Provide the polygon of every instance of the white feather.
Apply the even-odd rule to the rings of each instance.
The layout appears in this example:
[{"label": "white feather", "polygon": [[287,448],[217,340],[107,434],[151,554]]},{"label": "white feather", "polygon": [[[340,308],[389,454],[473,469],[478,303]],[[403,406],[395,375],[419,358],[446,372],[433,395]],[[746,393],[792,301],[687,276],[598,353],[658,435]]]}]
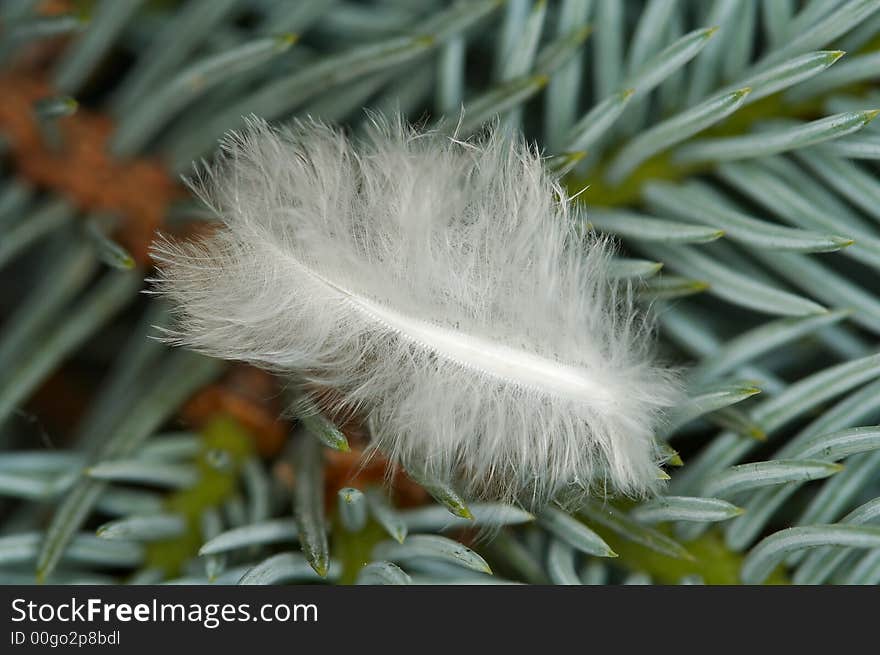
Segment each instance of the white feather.
[{"label": "white feather", "polygon": [[397,121],[377,121],[368,137],[359,143],[316,121],[299,122],[279,131],[254,118],[243,133],[226,137],[218,163],[206,169],[192,185],[223,221],[212,237],[180,245],[163,238],[155,246],[158,291],[171,299],[179,320],[168,340],[217,357],[245,361],[340,391],[347,407],[369,417],[374,445],[396,465],[457,487],[465,494],[540,505],[567,489],[644,495],[659,486],[654,430],[664,411],[678,397],[673,375],[653,361],[650,325],[633,307],[630,291],[609,279],[609,242],[577,228],[570,201],[529,146],[492,130],[479,142],[467,143],[436,133],[419,133]]}]

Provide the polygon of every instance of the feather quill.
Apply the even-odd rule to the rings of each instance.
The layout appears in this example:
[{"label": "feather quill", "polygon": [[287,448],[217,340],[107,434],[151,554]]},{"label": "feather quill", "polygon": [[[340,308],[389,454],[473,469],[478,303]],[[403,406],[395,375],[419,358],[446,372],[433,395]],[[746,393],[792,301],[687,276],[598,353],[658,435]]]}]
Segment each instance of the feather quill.
[{"label": "feather quill", "polygon": [[678,395],[674,374],[654,360],[650,321],[634,307],[630,290],[609,278],[612,244],[582,227],[573,204],[532,148],[494,128],[474,142],[410,128],[400,119],[377,119],[360,142],[320,122],[307,119],[279,129],[253,118],[242,132],[226,136],[215,164],[202,166],[190,184],[222,221],[212,236],[181,244],[162,237],[154,244],[155,290],[171,300],[177,320],[165,339],[216,357],[249,362],[298,379],[306,388],[331,387],[340,393],[345,407],[368,417],[373,445],[395,464],[427,478],[451,484],[468,496],[540,505],[567,491],[648,495],[660,485],[656,467],[663,457],[653,440],[656,426]]}]

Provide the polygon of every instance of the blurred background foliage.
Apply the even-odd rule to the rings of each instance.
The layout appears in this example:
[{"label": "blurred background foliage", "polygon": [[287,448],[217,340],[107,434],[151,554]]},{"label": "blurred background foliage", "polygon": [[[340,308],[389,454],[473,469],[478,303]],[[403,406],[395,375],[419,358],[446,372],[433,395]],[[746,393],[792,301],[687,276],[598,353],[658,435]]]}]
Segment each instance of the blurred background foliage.
[{"label": "blurred background foliage", "polygon": [[[880,106],[880,0],[179,0],[4,0],[0,5],[0,480],[0,583],[431,583],[686,584],[880,582],[880,277],[880,133],[872,122]],[[183,237],[210,229],[211,219],[178,182],[196,158],[210,156],[218,138],[252,112],[273,121],[312,114],[360,132],[367,108],[470,135],[491,119],[535,142],[587,209],[584,227],[614,234],[621,244],[615,268],[659,314],[661,345],[672,360],[687,367],[688,400],[675,411],[665,434],[667,495],[644,502],[598,498],[581,507],[549,507],[534,516],[521,508],[469,502],[451,489],[398,472],[388,477],[381,461],[358,464],[368,438],[362,426],[322,416],[282,419],[284,385],[261,371],[168,349],[148,337],[169,319],[162,304],[139,293],[150,270],[148,246],[157,229]]]}]

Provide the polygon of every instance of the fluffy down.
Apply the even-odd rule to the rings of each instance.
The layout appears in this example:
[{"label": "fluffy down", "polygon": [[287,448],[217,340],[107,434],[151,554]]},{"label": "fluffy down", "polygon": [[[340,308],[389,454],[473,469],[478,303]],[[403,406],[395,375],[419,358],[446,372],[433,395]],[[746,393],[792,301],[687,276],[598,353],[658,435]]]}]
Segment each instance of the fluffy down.
[{"label": "fluffy down", "polygon": [[374,446],[398,466],[456,487],[467,496],[541,505],[565,491],[645,495],[659,486],[654,429],[677,395],[672,374],[654,362],[650,326],[633,308],[630,291],[609,279],[610,243],[584,230],[563,190],[546,171],[540,156],[521,141],[491,130],[477,142],[463,142],[438,133],[419,133],[398,120],[377,121],[360,142],[316,121],[297,122],[281,130],[257,120],[224,140],[217,163],[203,168],[191,184],[223,223],[211,236],[193,243],[156,242],[157,291],[171,300],[178,320],[167,340],[216,357],[253,363],[296,379],[304,388],[331,387],[343,395],[345,407],[368,417]]}]

